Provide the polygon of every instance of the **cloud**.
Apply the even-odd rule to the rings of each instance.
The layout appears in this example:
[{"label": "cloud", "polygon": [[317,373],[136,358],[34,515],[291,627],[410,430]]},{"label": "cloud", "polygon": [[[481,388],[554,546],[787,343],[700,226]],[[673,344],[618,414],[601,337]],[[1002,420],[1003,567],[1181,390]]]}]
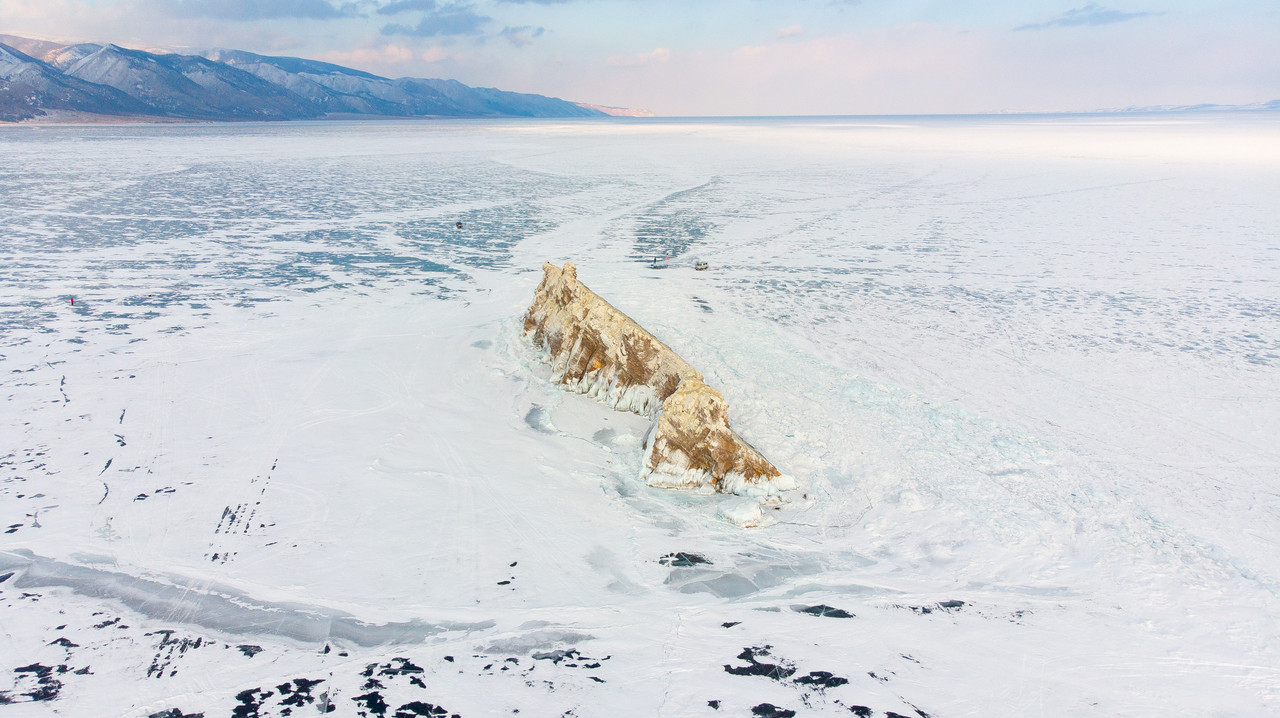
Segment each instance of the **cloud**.
[{"label": "cloud", "polygon": [[781,39],[801,36],[804,32],[804,28],[800,25],[792,25],[779,29],[774,35],[774,39]]},{"label": "cloud", "polygon": [[657,48],[649,52],[621,55],[613,55],[606,58],[606,64],[615,67],[638,67],[658,63],[664,63],[670,59],[671,51],[665,48]]},{"label": "cloud", "polygon": [[434,46],[421,53],[420,59],[428,63],[432,63],[441,61],[447,59],[459,59],[459,56],[449,52],[443,48],[438,46]]},{"label": "cloud", "polygon": [[389,15],[418,10],[425,11],[431,11],[437,9],[437,3],[433,0],[397,0],[397,1],[377,8],[376,14]]},{"label": "cloud", "polygon": [[524,26],[519,27],[506,27],[497,34],[509,41],[513,46],[522,47],[531,44],[535,38],[542,36],[546,29],[542,27]]},{"label": "cloud", "polygon": [[247,21],[285,18],[332,19],[357,16],[358,9],[355,3],[349,2],[336,6],[327,0],[157,0],[154,4],[169,15],[184,18],[208,18],[224,20]]},{"label": "cloud", "polygon": [[323,54],[323,59],[330,62],[346,66],[376,64],[402,64],[415,59],[415,52],[401,45],[390,44],[376,48],[360,48],[349,51],[331,51]]},{"label": "cloud", "polygon": [[1138,18],[1165,14],[1161,12],[1142,11],[1129,13],[1102,7],[1093,2],[1082,7],[1069,10],[1062,15],[1047,22],[1023,25],[1013,29],[1017,31],[1050,29],[1056,27],[1095,26],[1119,23]]},{"label": "cloud", "polygon": [[416,25],[388,24],[381,29],[382,35],[403,35],[417,37],[426,37],[480,34],[482,26],[492,19],[475,12],[469,4],[458,3],[438,7],[428,12]]},{"label": "cloud", "polygon": [[569,2],[569,0],[497,0],[501,2],[516,4],[537,4],[544,5],[559,4]]}]

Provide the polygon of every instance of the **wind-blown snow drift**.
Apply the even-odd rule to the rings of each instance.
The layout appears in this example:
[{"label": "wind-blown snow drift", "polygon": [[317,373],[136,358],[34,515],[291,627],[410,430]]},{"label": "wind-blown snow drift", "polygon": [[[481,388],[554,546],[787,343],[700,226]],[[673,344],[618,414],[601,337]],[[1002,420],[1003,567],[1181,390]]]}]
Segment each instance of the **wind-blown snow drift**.
[{"label": "wind-blown snow drift", "polygon": [[595,397],[616,409],[657,415],[655,427],[647,442],[641,477],[651,486],[674,488],[710,487],[725,493],[767,494],[795,488],[794,480],[784,475],[756,450],[728,427],[728,405],[717,390],[704,384],[702,375],[659,340],[577,280],[575,264],[566,263],[562,269],[545,262],[544,275],[524,322],[524,334],[546,352],[545,358],[553,367],[553,378],[568,389]]}]

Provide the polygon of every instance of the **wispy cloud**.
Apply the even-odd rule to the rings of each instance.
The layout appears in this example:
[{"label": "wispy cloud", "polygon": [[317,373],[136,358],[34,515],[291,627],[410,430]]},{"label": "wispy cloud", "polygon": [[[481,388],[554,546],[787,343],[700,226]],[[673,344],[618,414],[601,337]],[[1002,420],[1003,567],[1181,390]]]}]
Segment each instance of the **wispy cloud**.
[{"label": "wispy cloud", "polygon": [[798,37],[804,34],[804,28],[800,25],[789,25],[791,26],[784,27],[775,32],[774,37],[776,39],[781,39]]},{"label": "wispy cloud", "polygon": [[182,18],[207,18],[223,20],[248,21],[285,18],[332,19],[357,16],[358,10],[356,3],[349,2],[336,5],[326,0],[156,0],[153,5],[169,15]]},{"label": "wispy cloud", "polygon": [[637,67],[657,63],[665,63],[670,59],[671,53],[668,48],[658,48],[645,53],[625,54],[609,56],[606,60],[606,65],[617,67]]},{"label": "wispy cloud", "polygon": [[1062,15],[1046,22],[1024,25],[1014,28],[1015,31],[1040,30],[1058,27],[1097,26],[1119,23],[1138,18],[1165,14],[1161,12],[1142,11],[1138,12],[1125,12],[1101,6],[1095,3],[1090,3],[1082,7],[1069,10]]},{"label": "wispy cloud", "polygon": [[376,13],[386,15],[397,14],[410,11],[431,11],[436,9],[437,3],[433,0],[399,0],[377,8]]},{"label": "wispy cloud", "polygon": [[542,27],[524,26],[518,27],[506,27],[497,34],[507,40],[513,45],[517,47],[522,47],[531,44],[535,38],[542,36],[546,29]]},{"label": "wispy cloud", "polygon": [[544,5],[559,4],[571,1],[569,0],[497,0],[501,2],[516,4],[537,4]]},{"label": "wispy cloud", "polygon": [[334,63],[355,66],[373,64],[401,64],[414,60],[416,55],[413,50],[403,46],[392,44],[374,48],[359,48],[349,51],[331,51],[323,54],[323,59]]},{"label": "wispy cloud", "polygon": [[427,12],[416,25],[390,24],[383,27],[380,32],[385,35],[401,35],[417,37],[472,35],[481,34],[483,26],[492,19],[476,12],[471,5],[463,3],[439,6]]}]

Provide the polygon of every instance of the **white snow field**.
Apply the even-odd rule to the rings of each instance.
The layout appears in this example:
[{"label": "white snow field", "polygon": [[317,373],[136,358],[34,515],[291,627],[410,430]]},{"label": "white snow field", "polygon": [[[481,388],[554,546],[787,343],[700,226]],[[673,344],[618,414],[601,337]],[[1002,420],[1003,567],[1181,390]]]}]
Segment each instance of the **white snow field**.
[{"label": "white snow field", "polygon": [[[579,716],[1261,716],[1280,711],[1280,118],[1274,114],[691,121],[330,123],[6,128],[0,131],[0,716]],[[801,485],[750,529],[727,521],[756,511],[755,498],[648,488],[638,477],[647,421],[558,389],[519,330],[543,263],[569,260],[585,283],[691,361],[728,400],[734,428]]]}]

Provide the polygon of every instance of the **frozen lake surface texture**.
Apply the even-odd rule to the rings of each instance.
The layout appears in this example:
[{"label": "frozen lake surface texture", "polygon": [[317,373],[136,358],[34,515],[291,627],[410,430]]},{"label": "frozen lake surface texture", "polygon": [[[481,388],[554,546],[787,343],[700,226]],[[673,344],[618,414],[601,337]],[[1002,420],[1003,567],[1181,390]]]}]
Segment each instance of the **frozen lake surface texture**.
[{"label": "frozen lake surface texture", "polygon": [[[1280,120],[1275,115],[754,121],[494,122],[3,128],[0,143],[0,715],[7,716],[622,716],[1263,716],[1280,709]],[[730,402],[734,428],[799,484],[751,530],[724,521],[754,498],[648,488],[638,477],[648,420],[558,389],[519,329],[545,262],[575,261],[581,280],[687,358]]]}]

